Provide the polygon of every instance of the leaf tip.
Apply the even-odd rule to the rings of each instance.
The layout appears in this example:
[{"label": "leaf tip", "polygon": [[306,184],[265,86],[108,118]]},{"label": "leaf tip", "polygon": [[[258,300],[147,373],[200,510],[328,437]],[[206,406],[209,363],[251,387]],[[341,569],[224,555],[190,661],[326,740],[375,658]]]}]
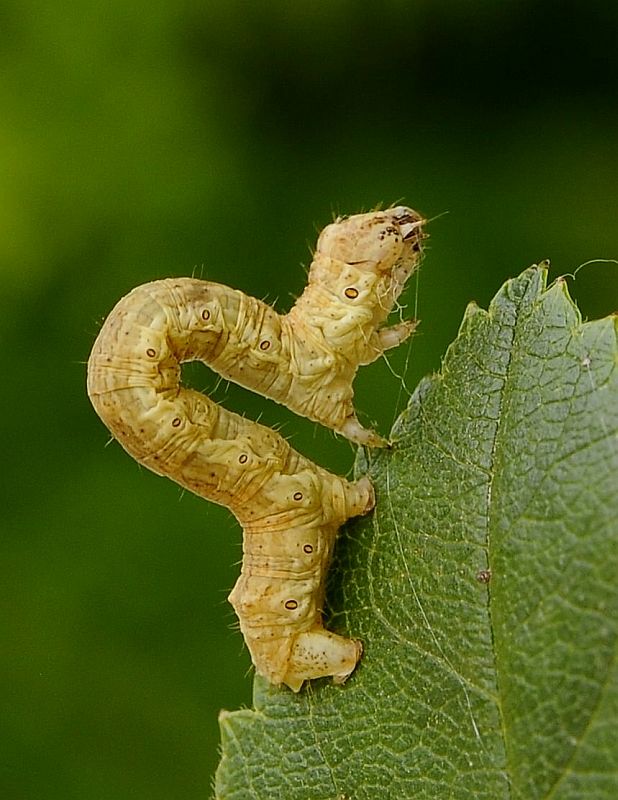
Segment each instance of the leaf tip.
[{"label": "leaf tip", "polygon": [[476,301],[472,301],[468,303],[464,312],[462,323],[463,324],[469,319],[475,316],[480,313],[486,313],[477,303]]}]

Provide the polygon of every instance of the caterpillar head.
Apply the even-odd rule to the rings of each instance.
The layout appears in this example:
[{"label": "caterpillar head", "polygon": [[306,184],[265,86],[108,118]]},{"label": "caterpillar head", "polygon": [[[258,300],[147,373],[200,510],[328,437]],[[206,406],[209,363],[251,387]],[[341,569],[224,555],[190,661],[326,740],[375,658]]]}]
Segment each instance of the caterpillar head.
[{"label": "caterpillar head", "polygon": [[357,266],[363,270],[377,274],[392,272],[395,269],[409,268],[408,275],[412,271],[419,259],[422,241],[426,236],[422,230],[423,218],[415,211],[402,205],[385,210],[338,218],[324,229],[318,239],[316,254],[349,265]]}]

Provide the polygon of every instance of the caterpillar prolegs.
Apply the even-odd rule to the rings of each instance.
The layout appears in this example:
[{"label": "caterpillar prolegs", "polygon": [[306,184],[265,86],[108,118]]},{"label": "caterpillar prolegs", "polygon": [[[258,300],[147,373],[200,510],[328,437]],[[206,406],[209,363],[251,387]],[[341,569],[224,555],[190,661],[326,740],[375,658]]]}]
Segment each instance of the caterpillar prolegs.
[{"label": "caterpillar prolegs", "polygon": [[363,428],[354,413],[352,383],[359,365],[369,363],[410,336],[415,324],[412,319],[389,327],[381,327],[421,257],[422,218],[409,208],[400,207],[337,219],[320,233],[306,288],[288,314],[279,316],[269,305],[223,285],[194,279],[166,279],[139,286],[119,301],[102,326],[88,362],[88,393],[97,413],[121,445],[142,464],[206,498],[229,508],[244,528],[242,573],[229,598],[235,609],[256,670],[274,684],[285,684],[297,692],[305,680],[327,676],[342,684],[360,660],[361,644],[324,629],[322,619],[325,578],[338,528],[349,518],[367,513],[374,505],[373,487],[367,477],[352,483],[319,467],[292,449],[277,432],[220,407],[205,395],[180,385],[180,363],[199,359],[226,378],[273,399],[359,443],[377,447],[386,443],[374,432]]}]

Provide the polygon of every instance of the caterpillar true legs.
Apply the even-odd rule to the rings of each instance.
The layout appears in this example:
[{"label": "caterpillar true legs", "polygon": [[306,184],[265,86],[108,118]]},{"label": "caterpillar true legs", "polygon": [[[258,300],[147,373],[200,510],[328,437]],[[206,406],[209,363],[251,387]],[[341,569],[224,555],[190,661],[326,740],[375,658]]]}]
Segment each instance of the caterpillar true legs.
[{"label": "caterpillar true legs", "polygon": [[206,498],[229,507],[244,528],[242,573],[230,597],[257,670],[275,684],[284,683],[297,692],[304,680],[328,675],[343,683],[360,659],[361,644],[325,630],[322,623],[325,577],[338,528],[351,517],[367,513],[374,505],[373,489],[367,477],[353,483],[335,476],[298,454],[278,433],[223,409],[207,397],[180,385],[180,363],[201,359],[221,375],[271,398],[360,442],[376,445],[383,441],[358,423],[352,403],[352,380],[360,364],[368,363],[409,336],[415,324],[411,321],[380,329],[418,260],[422,237],[421,218],[409,209],[401,207],[337,221],[322,231],[306,289],[288,315],[280,316],[270,306],[220,284],[188,279],[160,280],[135,289],[115,306],[98,335],[88,364],[88,392],[98,414],[126,450],[146,466]]}]

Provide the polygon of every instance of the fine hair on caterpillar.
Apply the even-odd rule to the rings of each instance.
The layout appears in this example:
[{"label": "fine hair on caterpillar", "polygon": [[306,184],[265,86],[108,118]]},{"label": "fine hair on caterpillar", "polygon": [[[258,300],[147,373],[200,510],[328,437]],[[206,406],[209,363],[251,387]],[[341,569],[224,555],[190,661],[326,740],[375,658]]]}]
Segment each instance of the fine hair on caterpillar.
[{"label": "fine hair on caterpillar", "polygon": [[297,692],[305,680],[328,676],[342,684],[355,668],[362,651],[360,643],[324,629],[322,617],[326,575],[338,529],[347,519],[368,513],[374,506],[373,488],[367,477],[351,482],[328,472],[298,453],[276,431],[226,410],[205,395],[180,384],[180,364],[200,360],[223,377],[272,399],[362,445],[383,446],[387,441],[359,424],[353,404],[353,381],[358,369],[407,339],[414,330],[415,320],[384,325],[408,279],[420,262],[423,237],[421,216],[407,207],[398,207],[337,219],[320,233],[305,290],[288,313],[281,316],[268,304],[219,283],[187,278],[159,280],[138,287],[118,302],[98,333],[88,364],[88,393],[95,410],[120,444],[140,463],[201,496],[227,507],[243,527],[243,558],[241,574],[229,598],[235,610],[256,670],[274,684],[285,684]]}]

